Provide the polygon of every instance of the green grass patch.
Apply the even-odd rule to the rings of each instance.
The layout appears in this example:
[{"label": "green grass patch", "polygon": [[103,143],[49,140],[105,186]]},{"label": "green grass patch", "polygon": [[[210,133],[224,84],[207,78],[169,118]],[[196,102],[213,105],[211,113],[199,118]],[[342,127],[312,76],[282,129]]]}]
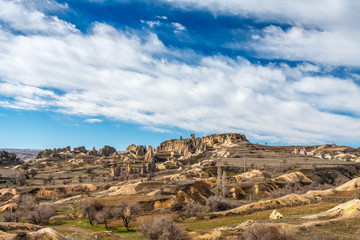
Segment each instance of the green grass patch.
[{"label": "green grass patch", "polygon": [[[186,220],[181,222],[181,225],[190,231],[195,231],[200,233],[204,233],[219,227],[226,226],[235,226],[239,224],[248,220],[269,220],[269,216],[273,209],[267,210],[256,212],[246,215],[232,216],[220,217],[212,219],[196,220]],[[337,205],[336,203],[326,202],[320,203],[291,207],[279,208],[277,209],[280,213],[284,215],[284,220],[289,217],[300,215],[304,215],[318,213],[329,209]]]}]

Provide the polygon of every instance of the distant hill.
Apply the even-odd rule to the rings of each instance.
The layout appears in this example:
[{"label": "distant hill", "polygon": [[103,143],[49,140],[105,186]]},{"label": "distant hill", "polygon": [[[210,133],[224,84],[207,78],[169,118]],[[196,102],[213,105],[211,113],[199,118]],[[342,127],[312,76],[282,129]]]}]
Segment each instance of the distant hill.
[{"label": "distant hill", "polygon": [[4,148],[0,148],[0,150],[6,151],[8,152],[15,153],[18,158],[22,160],[30,159],[31,158],[35,158],[37,154],[42,150],[38,149],[22,149]]}]

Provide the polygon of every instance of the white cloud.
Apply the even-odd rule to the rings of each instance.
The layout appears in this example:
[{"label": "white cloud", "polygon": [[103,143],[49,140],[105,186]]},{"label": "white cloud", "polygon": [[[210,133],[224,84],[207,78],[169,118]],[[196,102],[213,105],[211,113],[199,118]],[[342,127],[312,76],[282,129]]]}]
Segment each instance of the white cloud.
[{"label": "white cloud", "polygon": [[76,32],[77,30],[74,25],[66,22],[62,20],[55,16],[46,16],[44,13],[37,10],[31,10],[25,7],[27,1],[23,1],[19,0],[15,1],[5,0],[0,0],[0,21],[6,22],[13,30],[22,31],[29,34],[30,33],[55,34],[65,34],[69,32]]},{"label": "white cloud", "polygon": [[160,26],[161,24],[161,22],[159,20],[155,21],[147,21],[141,20],[141,22],[146,24],[151,28],[153,28],[155,26]]},{"label": "white cloud", "polygon": [[319,64],[340,65],[359,67],[360,65],[360,45],[358,44],[360,40],[360,33],[352,33],[352,36],[342,33],[344,32],[330,31],[307,30],[297,27],[293,27],[284,32],[280,27],[270,26],[264,29],[264,36],[252,44],[252,47],[262,56],[269,58],[273,58],[299,61],[311,61]]},{"label": "white cloud", "polygon": [[[247,18],[254,18],[256,22],[259,22],[288,25],[293,26],[286,31],[274,26],[266,27],[262,33],[262,38],[259,34],[255,34],[251,37],[254,42],[250,46],[257,52],[260,57],[271,59],[282,59],[300,61],[311,61],[317,63],[340,66],[360,67],[360,25],[358,24],[360,21],[360,1],[346,0],[304,0],[300,1],[296,0],[244,0],[240,1],[228,0],[163,0],[185,10],[192,9],[203,9],[211,11],[216,15],[221,14],[229,14],[236,15]],[[227,47],[244,48],[244,42],[236,43],[228,43]],[[247,50],[250,47],[246,45]]]},{"label": "white cloud", "polygon": [[185,31],[186,29],[186,27],[181,24],[176,22],[172,22],[172,25],[175,27],[176,31]]},{"label": "white cloud", "polygon": [[[163,131],[172,127],[207,133],[222,132],[244,132],[250,137],[271,141],[280,141],[297,144],[330,142],[339,139],[357,141],[360,130],[360,111],[357,105],[359,101],[360,91],[353,79],[341,79],[333,77],[312,77],[308,74],[319,69],[314,64],[305,64],[292,68],[286,65],[270,64],[266,66],[251,63],[243,58],[231,59],[224,56],[203,57],[189,51],[169,49],[152,33],[138,35],[134,32],[120,31],[106,24],[94,23],[91,33],[84,34],[74,31],[65,31],[59,35],[57,29],[47,35],[33,33],[26,36],[15,35],[8,31],[0,28],[0,71],[1,97],[0,106],[5,107],[37,110],[46,109],[100,120],[98,116],[141,124],[148,129]],[[344,116],[333,112],[345,109],[350,115]],[[197,64],[187,64],[189,59],[197,59]],[[21,20],[15,24],[23,28]],[[53,21],[45,16],[45,22]],[[62,30],[62,24],[54,26]]]},{"label": "white cloud", "polygon": [[88,118],[90,119],[86,119],[85,122],[90,123],[99,123],[103,122],[103,120],[94,118]]},{"label": "white cloud", "polygon": [[164,20],[167,20],[169,18],[166,16],[156,16],[156,18]]}]

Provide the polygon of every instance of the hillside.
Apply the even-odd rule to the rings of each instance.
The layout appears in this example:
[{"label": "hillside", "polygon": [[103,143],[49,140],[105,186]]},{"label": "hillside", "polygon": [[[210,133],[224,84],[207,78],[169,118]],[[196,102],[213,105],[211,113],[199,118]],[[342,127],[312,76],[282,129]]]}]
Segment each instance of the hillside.
[{"label": "hillside", "polygon": [[[58,234],[56,239],[157,239],[172,239],[173,234],[178,234],[179,239],[254,239],[267,233],[266,239],[277,239],[281,237],[299,239],[328,239],[357,239],[360,233],[359,205],[360,189],[360,150],[351,147],[332,145],[308,146],[272,146],[249,143],[245,135],[231,133],[227,134],[216,134],[198,138],[193,135],[188,138],[171,139],[162,143],[157,147],[137,145],[130,145],[123,153],[108,145],[99,150],[93,149],[89,150],[84,147],[48,149],[37,152],[36,156],[1,168],[0,212],[4,221],[18,223],[0,223],[0,235],[12,240],[20,233],[29,237],[35,234]],[[138,217],[130,220],[128,226],[122,216],[127,216],[132,213]],[[157,229],[149,228],[150,224],[157,224]],[[34,213],[43,211],[47,213],[41,216]],[[25,224],[35,224],[31,228]]]}]

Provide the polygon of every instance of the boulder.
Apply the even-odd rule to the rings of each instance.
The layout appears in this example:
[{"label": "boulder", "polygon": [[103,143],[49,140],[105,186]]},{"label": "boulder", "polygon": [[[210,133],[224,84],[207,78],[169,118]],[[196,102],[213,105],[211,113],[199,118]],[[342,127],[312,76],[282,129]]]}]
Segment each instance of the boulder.
[{"label": "boulder", "polygon": [[29,233],[26,235],[26,239],[31,240],[67,240],[67,238],[58,232],[51,228],[44,228],[42,229],[41,229],[36,232]]},{"label": "boulder", "polygon": [[273,210],[269,217],[271,219],[279,219],[283,218],[283,215],[275,209],[276,210]]},{"label": "boulder", "polygon": [[117,151],[116,150],[116,149],[110,146],[105,145],[104,148],[100,149],[99,151],[99,155],[104,156],[109,156]]}]

